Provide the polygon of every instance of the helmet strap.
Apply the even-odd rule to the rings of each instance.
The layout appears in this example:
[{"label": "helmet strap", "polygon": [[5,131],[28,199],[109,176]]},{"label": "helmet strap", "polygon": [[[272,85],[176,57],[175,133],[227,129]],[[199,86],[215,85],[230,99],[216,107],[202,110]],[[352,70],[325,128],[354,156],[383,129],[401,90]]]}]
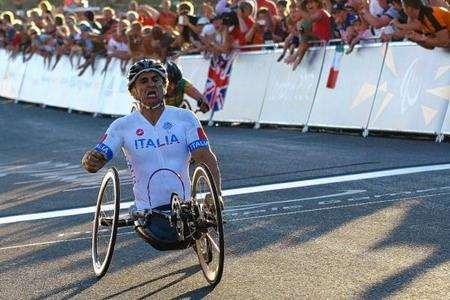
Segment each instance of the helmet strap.
[{"label": "helmet strap", "polygon": [[164,102],[165,101],[160,101],[160,102],[152,106],[146,105],[139,101],[137,101],[138,105],[139,105],[149,110],[154,110],[158,109],[163,106]]}]

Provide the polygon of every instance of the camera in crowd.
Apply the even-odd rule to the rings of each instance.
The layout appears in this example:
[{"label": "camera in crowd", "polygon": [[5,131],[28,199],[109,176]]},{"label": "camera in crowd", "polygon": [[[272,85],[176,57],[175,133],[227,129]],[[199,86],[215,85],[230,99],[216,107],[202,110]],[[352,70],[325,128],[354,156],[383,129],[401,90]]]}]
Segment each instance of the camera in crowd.
[{"label": "camera in crowd", "polygon": [[244,11],[250,11],[250,15],[253,10],[253,5],[248,2],[244,1],[239,3],[239,5],[235,5],[231,6],[228,7],[229,11],[225,12],[220,15],[220,17],[223,21],[223,24],[227,26],[237,26],[239,25],[238,12],[239,10],[243,15]]}]

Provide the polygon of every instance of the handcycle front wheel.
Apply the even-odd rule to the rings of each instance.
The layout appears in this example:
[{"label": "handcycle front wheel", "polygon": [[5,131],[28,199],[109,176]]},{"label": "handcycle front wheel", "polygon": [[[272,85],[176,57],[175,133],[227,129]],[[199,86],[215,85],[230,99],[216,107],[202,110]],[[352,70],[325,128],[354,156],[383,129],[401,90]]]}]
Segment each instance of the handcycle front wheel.
[{"label": "handcycle front wheel", "polygon": [[192,186],[192,194],[193,200],[199,204],[200,210],[206,222],[210,224],[205,231],[201,233],[201,237],[195,240],[195,249],[204,275],[209,284],[216,286],[220,281],[222,276],[224,264],[224,238],[222,217],[221,204],[219,199],[216,185],[210,171],[207,166],[202,164],[196,167],[193,173]]},{"label": "handcycle front wheel", "polygon": [[120,207],[120,193],[119,176],[117,170],[113,167],[109,168],[102,181],[98,196],[92,232],[92,259],[94,271],[98,279],[105,275],[109,267],[113,255],[117,232]]}]

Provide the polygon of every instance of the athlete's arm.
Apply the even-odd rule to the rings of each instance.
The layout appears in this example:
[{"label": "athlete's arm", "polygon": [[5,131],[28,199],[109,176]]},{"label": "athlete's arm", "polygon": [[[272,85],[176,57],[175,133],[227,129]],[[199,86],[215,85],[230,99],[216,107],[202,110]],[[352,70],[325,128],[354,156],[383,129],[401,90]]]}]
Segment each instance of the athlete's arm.
[{"label": "athlete's arm", "polygon": [[222,197],[221,176],[220,171],[218,166],[218,162],[216,157],[214,153],[211,151],[210,147],[206,147],[204,148],[199,148],[195,150],[191,153],[192,157],[192,158],[195,162],[200,164],[202,163],[206,165],[209,169],[210,170],[218,190],[218,195]]},{"label": "athlete's arm", "polygon": [[197,103],[200,109],[203,113],[207,112],[209,110],[209,106],[206,99],[203,94],[198,91],[193,85],[190,85],[185,88],[185,93],[190,97],[197,101]]},{"label": "athlete's arm", "polygon": [[[191,158],[197,163],[204,164],[208,167],[212,174],[214,181],[216,184],[218,194],[222,199],[221,177],[216,156],[211,150],[208,139],[198,119],[195,114],[190,111],[183,110],[183,112],[186,116],[187,125],[186,132],[187,148],[191,154]],[[222,204],[224,202],[221,200]]]},{"label": "athlete's arm", "polygon": [[99,142],[94,149],[87,151],[84,155],[81,162],[83,166],[87,171],[91,173],[95,173],[103,167],[106,163],[112,159],[114,155],[122,145],[123,143],[121,134],[118,134],[118,125],[121,119],[118,119],[110,125],[105,134],[103,134]]}]

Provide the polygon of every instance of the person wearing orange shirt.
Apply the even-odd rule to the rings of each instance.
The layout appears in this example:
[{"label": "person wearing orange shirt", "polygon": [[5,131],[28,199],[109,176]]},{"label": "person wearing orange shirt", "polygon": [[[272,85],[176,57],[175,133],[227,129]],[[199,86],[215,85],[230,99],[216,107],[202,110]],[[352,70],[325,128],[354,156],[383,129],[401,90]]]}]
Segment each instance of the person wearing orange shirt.
[{"label": "person wearing orange shirt", "polygon": [[406,34],[407,38],[417,43],[423,47],[430,49],[437,47],[450,48],[450,13],[445,7],[431,7],[423,5],[420,0],[402,0],[403,10],[409,19],[408,23],[419,22],[421,28],[422,34],[418,33],[415,31],[411,31]]},{"label": "person wearing orange shirt", "polygon": [[170,10],[171,6],[171,1],[169,0],[163,0],[161,4],[161,9],[158,21],[158,23],[162,28],[170,30],[173,30],[177,23],[177,14],[174,12]]}]

